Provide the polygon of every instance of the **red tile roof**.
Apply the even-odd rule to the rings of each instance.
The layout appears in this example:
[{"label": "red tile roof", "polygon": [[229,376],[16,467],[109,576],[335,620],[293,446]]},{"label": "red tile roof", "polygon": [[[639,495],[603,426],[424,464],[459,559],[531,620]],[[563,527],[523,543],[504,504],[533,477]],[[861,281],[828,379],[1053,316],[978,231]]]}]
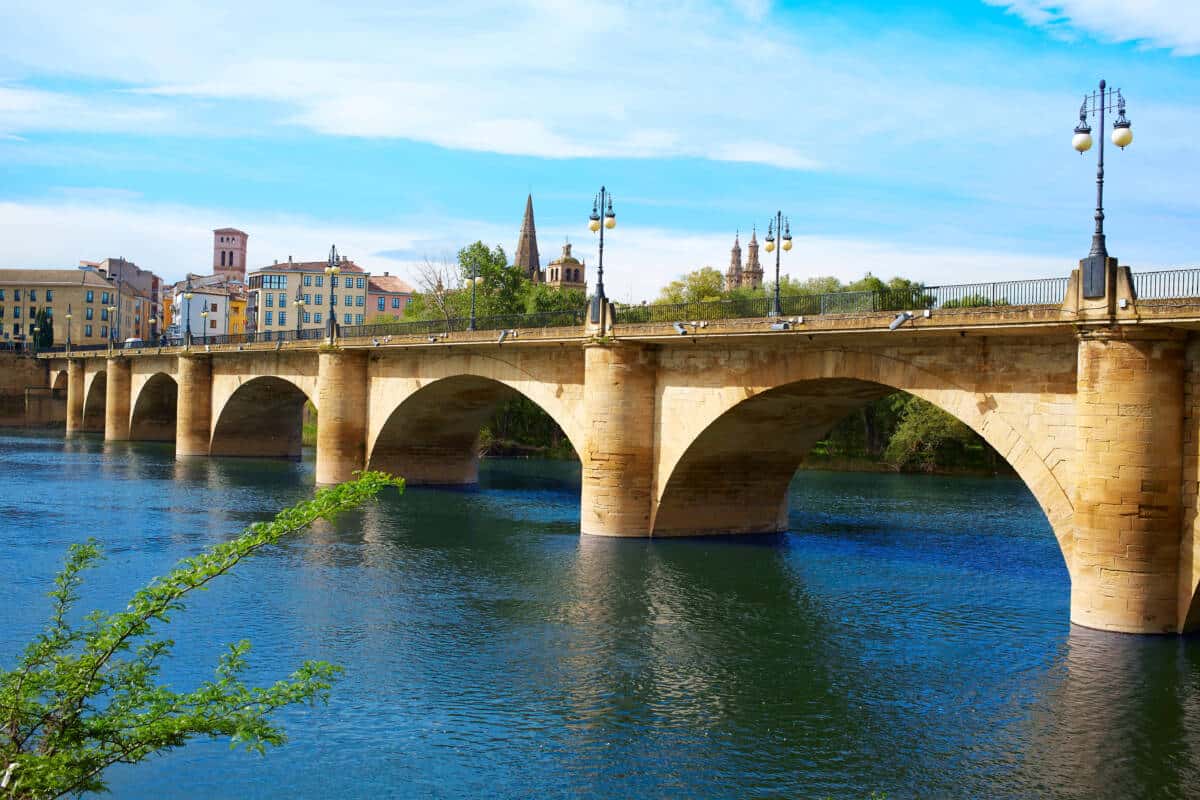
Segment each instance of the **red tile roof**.
[{"label": "red tile roof", "polygon": [[374,293],[394,293],[413,294],[414,290],[411,286],[397,276],[385,275],[380,276],[371,276],[368,280],[368,291]]},{"label": "red tile roof", "polygon": [[[328,265],[328,261],[303,262],[288,261],[262,267],[255,270],[251,274],[256,274],[268,272],[323,272]],[[367,272],[352,261],[346,260],[338,264],[340,271],[351,273],[363,273]]]}]

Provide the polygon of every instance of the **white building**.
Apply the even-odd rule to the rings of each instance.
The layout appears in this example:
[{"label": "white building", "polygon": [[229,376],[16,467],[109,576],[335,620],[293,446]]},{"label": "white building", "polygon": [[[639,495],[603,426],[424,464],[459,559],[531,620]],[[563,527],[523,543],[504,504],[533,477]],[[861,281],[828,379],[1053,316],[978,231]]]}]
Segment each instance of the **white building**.
[{"label": "white building", "polygon": [[174,323],[178,326],[178,336],[186,336],[189,319],[193,340],[214,336],[224,335],[229,332],[230,316],[230,299],[228,290],[217,287],[198,287],[194,286],[190,289],[192,296],[189,302],[186,296],[187,287],[177,287],[172,303]]}]

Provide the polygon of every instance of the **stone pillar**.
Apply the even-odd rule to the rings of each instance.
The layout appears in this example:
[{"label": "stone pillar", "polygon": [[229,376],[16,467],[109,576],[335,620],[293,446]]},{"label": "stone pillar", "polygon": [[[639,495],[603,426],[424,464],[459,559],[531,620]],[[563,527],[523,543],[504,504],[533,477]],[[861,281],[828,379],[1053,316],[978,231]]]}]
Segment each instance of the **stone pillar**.
[{"label": "stone pillar", "polygon": [[105,441],[125,441],[130,438],[131,364],[127,358],[117,357],[107,358],[106,378]]},{"label": "stone pillar", "polygon": [[337,484],[352,479],[354,472],[364,468],[365,452],[368,384],[367,365],[367,353],[362,351],[328,350],[319,354],[316,477],[317,485]]},{"label": "stone pillar", "polygon": [[66,434],[71,435],[83,431],[84,403],[84,370],[83,361],[76,359],[69,359],[67,366],[67,399]]},{"label": "stone pillar", "polygon": [[1081,331],[1078,350],[1077,411],[1078,470],[1074,500],[1074,536],[1071,605],[1071,622],[1091,628],[1136,633],[1160,633],[1177,631],[1177,587],[1181,524],[1181,470],[1184,345],[1175,331],[1119,326]]},{"label": "stone pillar", "polygon": [[585,408],[588,425],[582,453],[581,530],[583,534],[617,536],[649,536],[653,474],[656,367],[654,352],[642,345],[618,342],[589,345],[585,352]]},{"label": "stone pillar", "polygon": [[212,359],[209,355],[188,353],[178,356],[178,385],[176,423],[176,457],[209,456],[211,435],[212,377]]}]

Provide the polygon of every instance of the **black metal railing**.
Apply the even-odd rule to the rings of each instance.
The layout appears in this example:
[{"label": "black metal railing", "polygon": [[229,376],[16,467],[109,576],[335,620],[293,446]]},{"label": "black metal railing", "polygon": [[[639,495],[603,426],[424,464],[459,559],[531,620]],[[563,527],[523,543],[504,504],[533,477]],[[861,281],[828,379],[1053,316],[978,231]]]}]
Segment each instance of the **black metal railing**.
[{"label": "black metal railing", "polygon": [[[375,338],[390,336],[435,335],[440,333],[469,331],[471,321],[466,318],[452,318],[450,319],[398,322],[356,326],[342,326],[339,330],[339,337],[345,339],[370,337]],[[513,329],[529,329],[583,326],[585,309],[578,310],[476,317],[475,329],[481,331]]]},{"label": "black metal railing", "polygon": [[[809,316],[923,309],[993,307],[1022,305],[1059,305],[1064,301],[1068,278],[1054,278],[939,286],[916,286],[896,289],[785,296],[781,298],[781,311],[784,316]],[[620,307],[617,312],[618,323],[666,323],[678,321],[706,321],[720,319],[766,317],[773,308],[773,300],[765,295],[760,297],[680,304],[650,304]]]},{"label": "black metal railing", "polygon": [[1200,298],[1200,268],[1182,268],[1176,269],[1137,273],[1132,274],[1134,292],[1137,299],[1146,300]]}]

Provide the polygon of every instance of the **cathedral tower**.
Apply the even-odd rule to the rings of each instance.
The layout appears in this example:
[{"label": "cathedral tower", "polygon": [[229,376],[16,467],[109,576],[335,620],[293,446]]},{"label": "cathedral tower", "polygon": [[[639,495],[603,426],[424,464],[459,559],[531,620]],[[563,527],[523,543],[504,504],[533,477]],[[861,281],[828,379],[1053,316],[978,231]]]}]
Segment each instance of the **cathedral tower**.
[{"label": "cathedral tower", "polygon": [[540,262],[535,227],[531,193],[527,198],[527,202],[524,217],[515,255],[513,265],[523,270],[527,277],[535,283],[541,282]]}]

